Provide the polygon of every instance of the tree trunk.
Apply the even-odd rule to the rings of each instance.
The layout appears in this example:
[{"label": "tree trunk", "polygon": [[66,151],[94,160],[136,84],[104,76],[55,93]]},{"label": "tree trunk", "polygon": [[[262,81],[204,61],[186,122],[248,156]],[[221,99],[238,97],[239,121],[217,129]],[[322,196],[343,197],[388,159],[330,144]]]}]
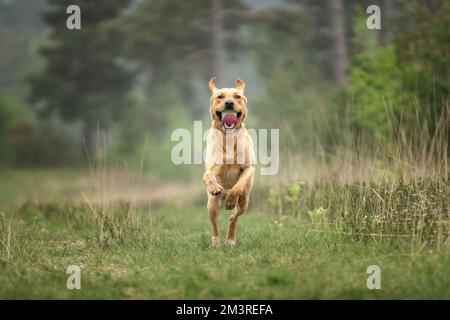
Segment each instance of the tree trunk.
[{"label": "tree trunk", "polygon": [[383,4],[382,8],[380,9],[382,10],[381,15],[382,16],[381,23],[381,43],[384,45],[388,44],[390,40],[391,36],[391,32],[393,25],[393,21],[395,13],[395,7],[394,0],[384,0],[382,4]]},{"label": "tree trunk", "polygon": [[346,72],[349,64],[346,41],[345,22],[345,10],[343,0],[327,0],[328,5],[330,20],[332,49],[333,53],[332,70],[335,81],[339,87],[347,85],[347,77]]},{"label": "tree trunk", "polygon": [[212,0],[212,35],[214,58],[213,62],[214,72],[214,76],[220,79],[224,76],[224,72],[226,60],[225,41],[225,37],[223,25],[223,0]]}]

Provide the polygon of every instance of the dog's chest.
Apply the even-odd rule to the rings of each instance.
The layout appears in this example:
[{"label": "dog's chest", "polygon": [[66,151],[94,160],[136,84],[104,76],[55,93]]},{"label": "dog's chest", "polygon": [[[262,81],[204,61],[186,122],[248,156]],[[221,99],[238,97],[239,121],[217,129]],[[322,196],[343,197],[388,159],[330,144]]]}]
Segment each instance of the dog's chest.
[{"label": "dog's chest", "polygon": [[237,133],[235,132],[224,135],[221,140],[220,146],[221,152],[223,156],[223,164],[237,164],[242,165],[248,163],[250,158],[248,153],[250,149],[249,146],[249,139],[245,131],[242,130]]},{"label": "dog's chest", "polygon": [[237,165],[223,165],[221,168],[219,176],[222,184],[225,189],[229,189],[233,187],[233,186],[238,180],[241,174],[242,170],[241,171],[241,166]]}]

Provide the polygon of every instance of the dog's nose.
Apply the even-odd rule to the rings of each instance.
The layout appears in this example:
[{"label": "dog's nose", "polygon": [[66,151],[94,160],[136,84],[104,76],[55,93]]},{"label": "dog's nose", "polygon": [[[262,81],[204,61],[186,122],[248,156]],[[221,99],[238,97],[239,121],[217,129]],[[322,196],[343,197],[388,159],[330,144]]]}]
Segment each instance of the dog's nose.
[{"label": "dog's nose", "polygon": [[233,100],[226,100],[225,103],[225,108],[228,110],[233,110],[234,106],[234,104]]}]

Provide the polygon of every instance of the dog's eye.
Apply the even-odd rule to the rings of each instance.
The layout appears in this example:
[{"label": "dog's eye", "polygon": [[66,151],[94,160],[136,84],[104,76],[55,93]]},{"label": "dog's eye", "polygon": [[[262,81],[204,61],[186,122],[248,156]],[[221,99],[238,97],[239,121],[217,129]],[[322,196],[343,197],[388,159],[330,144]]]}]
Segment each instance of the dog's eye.
[{"label": "dog's eye", "polygon": [[221,99],[225,98],[224,97],[224,95],[220,95],[216,98]]},{"label": "dog's eye", "polygon": [[241,96],[240,95],[236,95],[235,98],[239,100],[240,98],[241,100]]}]

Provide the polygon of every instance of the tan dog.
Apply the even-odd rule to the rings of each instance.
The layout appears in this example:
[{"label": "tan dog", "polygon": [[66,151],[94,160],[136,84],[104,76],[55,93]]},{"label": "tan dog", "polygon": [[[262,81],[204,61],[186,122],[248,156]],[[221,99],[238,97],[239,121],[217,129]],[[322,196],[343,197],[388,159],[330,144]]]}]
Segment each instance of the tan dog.
[{"label": "tan dog", "polygon": [[[244,95],[245,83],[237,78],[236,88],[227,88],[217,89],[216,84],[216,79],[212,78],[208,84],[212,92],[210,112],[212,119],[212,125],[207,140],[207,152],[205,168],[205,173],[203,179],[206,186],[208,197],[207,209],[212,226],[212,244],[215,248],[220,245],[219,231],[217,222],[220,211],[221,200],[225,200],[226,209],[233,209],[229,222],[226,243],[230,245],[236,245],[236,226],[238,217],[246,211],[253,182],[255,169],[255,165],[252,140],[243,123],[247,116],[247,99]],[[237,122],[231,125],[223,120],[222,115],[224,111],[233,113],[232,117],[237,117]]]}]

